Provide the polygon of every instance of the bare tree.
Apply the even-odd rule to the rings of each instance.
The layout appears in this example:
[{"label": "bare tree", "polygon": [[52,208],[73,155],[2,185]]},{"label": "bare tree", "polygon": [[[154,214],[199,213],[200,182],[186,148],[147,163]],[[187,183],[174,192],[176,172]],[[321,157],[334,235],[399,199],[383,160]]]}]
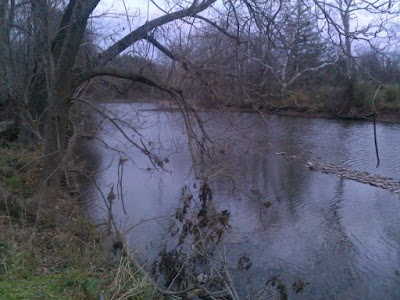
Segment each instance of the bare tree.
[{"label": "bare tree", "polygon": [[180,6],[179,9],[149,21],[135,29],[109,47],[88,64],[81,67],[76,66],[76,62],[90,16],[101,0],[72,0],[64,7],[62,18],[57,33],[51,42],[50,60],[48,65],[47,74],[49,85],[47,115],[45,135],[45,173],[47,174],[48,182],[57,185],[60,179],[64,155],[68,145],[66,133],[68,124],[68,119],[74,93],[79,86],[94,77],[105,75],[131,79],[148,84],[158,85],[139,74],[126,74],[108,65],[110,61],[133,44],[145,38],[156,28],[175,20],[190,17],[206,9],[213,4],[215,0],[194,1],[187,7]]},{"label": "bare tree", "polygon": [[388,25],[390,20],[399,13],[399,9],[398,4],[391,1],[346,0],[313,0],[315,6],[321,13],[322,19],[326,22],[328,29],[327,33],[331,39],[338,47],[345,60],[345,70],[346,82],[344,98],[342,104],[341,113],[346,114],[350,113],[354,107],[355,103],[354,90],[356,81],[354,46],[355,43],[366,43],[375,50],[376,48],[374,41],[381,39],[385,39],[387,44],[390,38],[388,31]]}]

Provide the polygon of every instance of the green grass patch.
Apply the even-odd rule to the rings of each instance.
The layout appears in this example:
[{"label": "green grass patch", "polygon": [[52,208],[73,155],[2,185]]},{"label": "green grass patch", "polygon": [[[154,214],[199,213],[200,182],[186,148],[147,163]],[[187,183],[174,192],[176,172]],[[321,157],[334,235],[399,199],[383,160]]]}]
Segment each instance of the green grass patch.
[{"label": "green grass patch", "polygon": [[3,299],[15,300],[30,299],[97,299],[100,293],[100,280],[89,276],[78,271],[66,270],[60,274],[52,274],[44,276],[37,275],[33,275],[23,279],[11,279],[7,274],[0,276],[0,298]]},{"label": "green grass patch", "polygon": [[97,299],[100,293],[100,284],[101,280],[94,274],[89,273],[82,270],[76,270],[68,268],[64,269],[58,269],[57,273],[41,275],[39,271],[39,265],[34,253],[32,250],[28,249],[19,248],[12,244],[2,241],[0,245],[0,299],[91,299]]},{"label": "green grass patch", "polygon": [[25,198],[31,197],[41,179],[40,175],[41,173],[41,153],[40,148],[32,149],[23,148],[11,143],[8,147],[0,148],[0,180],[9,191],[10,192]]}]

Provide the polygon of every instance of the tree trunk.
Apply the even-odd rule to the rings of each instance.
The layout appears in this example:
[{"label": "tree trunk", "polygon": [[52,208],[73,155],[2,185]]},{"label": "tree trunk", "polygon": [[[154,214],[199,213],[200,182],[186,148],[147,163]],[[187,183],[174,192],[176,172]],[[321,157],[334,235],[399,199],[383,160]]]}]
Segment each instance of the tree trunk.
[{"label": "tree trunk", "polygon": [[216,0],[194,1],[188,8],[169,13],[147,22],[116,42],[98,56],[97,60],[92,62],[91,66],[85,66],[79,70],[74,69],[80,47],[81,46],[89,17],[101,0],[82,0],[78,1],[70,0],[66,7],[58,31],[52,42],[50,62],[47,68],[47,76],[49,84],[48,109],[45,130],[45,144],[44,171],[48,183],[57,188],[61,182],[60,180],[64,170],[68,145],[67,136],[67,129],[72,98],[75,90],[84,80],[91,78],[84,74],[102,67],[134,43],[147,37],[149,32],[158,27],[175,20],[194,15],[204,10],[213,4]]},{"label": "tree trunk", "polygon": [[44,116],[47,104],[48,90],[48,82],[49,68],[48,64],[51,58],[50,52],[49,15],[48,8],[46,0],[30,0],[31,8],[32,24],[30,34],[29,45],[32,49],[33,55],[30,60],[29,77],[30,78],[23,96],[18,107],[19,124],[18,137],[18,142],[22,144],[29,144],[37,141],[43,136],[44,130]]},{"label": "tree trunk", "polygon": [[48,177],[48,182],[53,185],[58,185],[62,176],[65,165],[65,156],[68,145],[67,135],[66,135],[69,117],[70,106],[70,101],[73,95],[73,88],[64,86],[55,86],[52,95],[49,99],[49,103],[45,131],[45,154],[44,167],[45,173]]},{"label": "tree trunk", "polygon": [[6,56],[5,57],[6,36],[6,1],[4,0],[0,0],[0,105],[4,105],[5,101],[5,62]]},{"label": "tree trunk", "polygon": [[8,17],[8,0],[0,0],[0,107],[4,107],[7,103],[9,96],[9,81],[8,83],[9,75],[9,53],[8,48],[9,50]]},{"label": "tree trunk", "polygon": [[345,2],[346,6],[344,8],[341,0],[340,1],[340,12],[343,25],[345,42],[345,46],[346,66],[347,83],[345,87],[345,93],[343,101],[342,114],[348,115],[354,106],[355,99],[354,94],[355,83],[353,62],[352,49],[352,43],[350,29],[350,9],[353,4],[352,0]]},{"label": "tree trunk", "polygon": [[85,1],[77,2],[71,1],[68,6],[62,20],[58,34],[62,33],[61,37],[57,35],[53,41],[52,50],[47,67],[47,76],[49,84],[48,108],[45,129],[45,146],[44,171],[48,184],[58,188],[61,182],[62,175],[65,168],[66,156],[68,145],[67,134],[67,129],[72,98],[76,87],[74,80],[73,70],[84,35],[89,15],[94,8],[98,0]]},{"label": "tree trunk", "polygon": [[355,98],[354,93],[355,85],[355,81],[353,77],[349,77],[347,81],[344,94],[344,97],[343,102],[344,100],[342,111],[345,116],[350,116],[351,112],[354,107]]}]

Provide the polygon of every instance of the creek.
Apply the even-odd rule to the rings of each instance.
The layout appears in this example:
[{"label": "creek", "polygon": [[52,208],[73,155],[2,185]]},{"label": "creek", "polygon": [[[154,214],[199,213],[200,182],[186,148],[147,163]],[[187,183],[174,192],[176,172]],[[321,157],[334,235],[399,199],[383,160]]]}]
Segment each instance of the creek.
[{"label": "creek", "polygon": [[[400,299],[400,200],[398,195],[389,190],[311,169],[307,163],[307,159],[333,164],[349,170],[365,172],[400,181],[400,124],[379,124],[377,129],[381,161],[378,169],[376,165],[372,123],[363,122],[262,115],[249,113],[202,111],[201,116],[217,150],[216,160],[209,173],[214,200],[219,210],[229,210],[232,228],[226,236],[224,242],[228,250],[228,261],[243,296],[250,273],[253,289],[262,288],[271,276],[278,276],[287,288],[289,299]],[[168,158],[165,167],[169,172],[156,172],[148,158],[130,144],[110,122],[102,122],[99,137],[112,148],[120,150],[122,155],[98,144],[97,151],[100,158],[100,171],[97,179],[105,194],[113,184],[115,192],[121,186],[126,214],[123,210],[121,201],[117,201],[115,211],[118,225],[124,228],[134,227],[128,235],[128,243],[142,263],[149,267],[168,238],[166,234],[171,219],[163,216],[172,216],[179,205],[179,195],[183,185],[192,186],[195,180],[182,117],[179,112],[157,110],[157,105],[144,103],[129,104],[106,104],[102,105],[133,126],[128,135],[163,158]],[[248,272],[236,271],[239,258],[244,255],[250,258],[252,266]],[[300,280],[309,284],[297,294],[291,285]],[[99,219],[103,213],[104,205],[100,199],[94,211]],[[289,159],[290,156],[299,156],[305,159]],[[119,162],[122,157],[123,171]]]}]

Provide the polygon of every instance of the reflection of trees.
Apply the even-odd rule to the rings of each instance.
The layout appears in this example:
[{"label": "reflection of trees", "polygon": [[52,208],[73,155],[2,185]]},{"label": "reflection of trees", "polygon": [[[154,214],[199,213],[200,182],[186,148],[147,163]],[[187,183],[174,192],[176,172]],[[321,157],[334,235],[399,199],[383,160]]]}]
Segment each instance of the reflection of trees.
[{"label": "reflection of trees", "polygon": [[289,151],[290,154],[298,155],[299,154],[308,153],[309,150],[308,147],[310,143],[308,141],[304,143],[304,142],[300,140],[304,135],[303,131],[306,131],[307,129],[299,123],[302,123],[300,119],[295,120],[292,122],[286,122],[280,119],[281,123],[280,126],[283,126],[283,130],[284,134],[282,134],[279,140],[279,145],[281,149],[286,149],[283,151]]},{"label": "reflection of trees", "polygon": [[[229,165],[225,176],[218,176],[212,182],[214,190],[218,192],[218,198],[222,197],[221,202],[229,205],[232,210],[238,210],[237,213],[241,220],[237,222],[242,224],[246,220],[246,229],[249,225],[254,231],[267,230],[273,224],[294,223],[299,217],[298,210],[302,205],[303,200],[307,199],[308,187],[310,183],[309,176],[306,169],[300,164],[296,162],[287,160],[274,154],[266,155],[246,155],[238,157],[234,156],[229,158]],[[273,215],[268,214],[271,210],[275,211]],[[234,216],[231,221],[235,222]]]},{"label": "reflection of trees", "polygon": [[[347,121],[335,121],[320,119],[308,119],[302,118],[288,119],[284,117],[278,117],[273,125],[275,130],[274,134],[270,138],[277,152],[283,151],[293,155],[300,155],[314,159],[318,156],[322,156],[325,161],[333,162],[337,164],[341,164],[350,158],[355,151],[363,151],[369,140],[364,140],[360,134],[365,134],[365,132],[357,132],[358,125]],[[362,140],[362,145],[358,145],[358,140]],[[357,135],[357,139],[353,138]]]},{"label": "reflection of trees", "polygon": [[357,253],[356,247],[347,234],[342,218],[341,211],[343,207],[343,200],[345,179],[339,179],[333,199],[328,211],[324,216],[324,223],[322,227],[322,233],[323,237],[322,244],[317,254],[315,270],[316,277],[315,280],[315,285],[319,287],[323,296],[331,295],[336,297],[341,295],[352,295],[352,285],[357,280],[358,276],[355,272],[354,266]]},{"label": "reflection of trees", "polygon": [[[355,272],[356,248],[347,232],[341,215],[344,195],[349,199],[344,180],[335,180],[333,176],[322,175],[315,172],[310,172],[300,163],[272,153],[265,149],[265,145],[272,141],[273,147],[290,147],[293,143],[299,153],[318,147],[332,158],[336,156],[334,149],[326,150],[332,144],[314,145],[317,141],[324,142],[337,138],[337,146],[344,151],[350,151],[350,140],[355,132],[347,123],[341,122],[337,125],[318,120],[309,130],[298,127],[304,124],[302,119],[279,120],[277,124],[285,124],[278,132],[276,127],[267,131],[261,130],[259,124],[246,130],[242,128],[232,128],[231,123],[221,118],[214,117],[208,124],[216,136],[221,128],[226,130],[223,135],[219,136],[218,147],[223,147],[224,153],[217,151],[217,157],[210,171],[216,204],[231,212],[234,231],[250,232],[250,235],[240,234],[232,235],[228,242],[234,244],[229,255],[234,258],[242,256],[245,251],[253,262],[253,278],[261,278],[277,265],[288,283],[295,274],[305,274],[316,278],[308,278],[315,293],[326,295],[348,295],[352,293],[351,288],[361,275]],[[152,142],[152,150],[158,150],[157,154],[170,158],[167,169],[172,170],[174,174],[147,174],[145,180],[142,173],[126,170],[126,185],[131,197],[128,209],[133,217],[143,216],[151,217],[169,214],[176,203],[176,186],[190,178],[189,173],[192,157],[185,146],[186,138],[182,135],[183,121],[177,114],[158,112],[141,112],[146,135]],[[165,224],[157,220],[157,224],[150,223],[135,229],[132,236],[132,246],[140,247],[152,240],[148,256],[156,256],[158,252],[154,250],[165,235],[160,228]],[[128,147],[130,156],[135,157],[135,163],[142,165],[148,164],[147,160],[140,159],[137,152]],[[326,137],[314,130],[321,124],[330,130]],[[394,242],[398,236],[395,225],[388,229]],[[107,180],[112,180],[114,169],[110,168]],[[312,259],[314,268],[309,270],[308,259]],[[386,220],[384,224],[398,224],[393,217],[393,221]],[[244,120],[254,123],[254,114]],[[174,139],[176,144],[164,144],[168,139]],[[336,182],[334,197],[330,199],[333,187]],[[263,205],[268,201],[272,202],[271,208]],[[243,125],[239,116],[235,116],[237,122]],[[314,239],[315,233],[321,232],[321,236]],[[319,227],[321,216],[324,221]],[[276,149],[285,152],[286,148]],[[102,153],[103,159],[108,155]],[[342,144],[349,143],[347,148]],[[264,148],[260,147],[260,139]],[[321,204],[324,209],[319,211]],[[386,213],[381,219],[387,217]]]},{"label": "reflection of trees", "polygon": [[383,233],[387,239],[385,247],[393,249],[391,249],[395,254],[396,260],[394,257],[390,258],[388,256],[388,262],[386,262],[386,267],[391,259],[392,265],[387,268],[389,277],[387,281],[387,285],[391,288],[390,294],[393,299],[399,299],[400,295],[400,290],[396,289],[400,284],[400,269],[399,265],[400,259],[400,242],[399,223],[396,216],[394,220],[391,220],[391,222],[387,221],[383,229]]}]

